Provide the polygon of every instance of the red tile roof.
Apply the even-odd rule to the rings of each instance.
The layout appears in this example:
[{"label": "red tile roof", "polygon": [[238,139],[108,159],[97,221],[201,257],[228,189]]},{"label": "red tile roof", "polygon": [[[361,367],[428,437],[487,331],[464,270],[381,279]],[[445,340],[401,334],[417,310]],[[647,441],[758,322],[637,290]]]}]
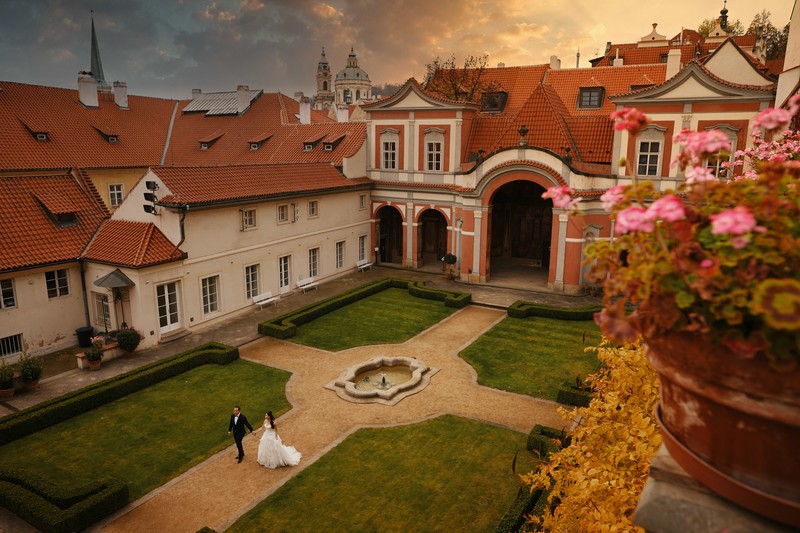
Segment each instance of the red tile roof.
[{"label": "red tile roof", "polygon": [[[618,94],[630,92],[632,86],[647,84],[661,84],[665,79],[666,65],[662,64],[654,65],[631,65],[615,67],[597,67],[589,69],[571,69],[549,70],[545,76],[544,83],[553,87],[573,116],[608,116],[615,110],[615,106],[608,97]],[[578,109],[578,98],[581,87],[605,87],[605,94],[602,107],[595,109]]]},{"label": "red tile roof", "polygon": [[[96,192],[89,182],[68,174],[44,176],[0,176],[0,271],[74,260],[79,256],[101,222],[109,216],[102,202],[97,202],[95,198]],[[74,213],[78,223],[58,226],[48,213],[49,208],[54,216],[67,212]]]},{"label": "red tile roof", "polygon": [[[0,168],[6,170],[133,167],[144,167],[159,163],[163,151],[171,115],[176,102],[164,99],[128,96],[128,109],[121,109],[106,95],[99,95],[99,108],[87,108],[79,102],[77,90],[49,87],[0,81],[0,147]],[[96,129],[107,133],[112,132],[118,134],[118,142],[110,145]],[[36,133],[47,133],[50,140],[38,142],[28,129]]]},{"label": "red tile roof", "polygon": [[587,163],[606,163],[611,162],[613,142],[613,123],[608,116],[599,116],[597,117],[566,117],[566,123],[578,151],[577,160]]},{"label": "red tile roof", "polygon": [[174,204],[209,204],[248,199],[256,200],[293,194],[340,190],[373,184],[368,178],[348,179],[339,172],[329,163],[296,163],[281,165],[252,165],[205,167],[155,167],[151,169],[164,183],[172,194],[162,198],[159,203]]},{"label": "red tile roof", "polygon": [[[611,66],[614,58],[618,56],[623,59],[624,65],[638,65],[663,63],[662,56],[668,54],[671,49],[679,49],[681,53],[681,64],[685,65],[690,61],[707,56],[721,46],[720,42],[707,43],[703,37],[693,30],[684,30],[684,42],[690,44],[641,47],[636,43],[626,43],[612,44],[604,55],[591,61],[594,67]],[[752,48],[755,43],[755,35],[732,36],[731,38],[739,47]],[[670,40],[671,44],[680,38],[680,33]]]},{"label": "red tile roof", "polygon": [[119,220],[108,220],[103,223],[82,257],[83,259],[122,266],[137,268],[168,262],[181,260],[185,257],[185,253],[180,251],[154,224],[150,223]]}]

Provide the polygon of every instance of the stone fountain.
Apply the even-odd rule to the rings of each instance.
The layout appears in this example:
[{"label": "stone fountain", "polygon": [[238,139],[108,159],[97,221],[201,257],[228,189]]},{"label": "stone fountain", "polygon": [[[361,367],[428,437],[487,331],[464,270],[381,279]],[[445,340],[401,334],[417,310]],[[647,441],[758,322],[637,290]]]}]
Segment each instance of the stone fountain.
[{"label": "stone fountain", "polygon": [[427,386],[432,375],[439,370],[429,367],[417,359],[408,357],[377,357],[350,367],[344,370],[338,379],[324,386],[336,392],[339,397],[345,400],[357,403],[380,403],[386,405],[393,405],[408,396],[421,391]]}]

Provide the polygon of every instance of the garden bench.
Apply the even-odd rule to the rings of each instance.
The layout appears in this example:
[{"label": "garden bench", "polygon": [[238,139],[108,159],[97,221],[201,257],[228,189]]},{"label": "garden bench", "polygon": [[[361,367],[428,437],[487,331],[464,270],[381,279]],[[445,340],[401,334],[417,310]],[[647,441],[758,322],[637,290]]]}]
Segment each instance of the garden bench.
[{"label": "garden bench", "polygon": [[312,288],[317,289],[318,287],[318,282],[316,282],[314,277],[307,278],[301,279],[297,281],[297,287],[301,289],[304,293]]},{"label": "garden bench", "polygon": [[279,300],[280,296],[273,296],[272,292],[267,292],[254,296],[252,299],[253,303],[263,309],[264,306],[271,303],[277,305],[277,301]]},{"label": "garden bench", "polygon": [[371,269],[373,263],[368,261],[367,259],[365,259],[357,261],[356,266],[358,270],[364,272],[367,268]]}]

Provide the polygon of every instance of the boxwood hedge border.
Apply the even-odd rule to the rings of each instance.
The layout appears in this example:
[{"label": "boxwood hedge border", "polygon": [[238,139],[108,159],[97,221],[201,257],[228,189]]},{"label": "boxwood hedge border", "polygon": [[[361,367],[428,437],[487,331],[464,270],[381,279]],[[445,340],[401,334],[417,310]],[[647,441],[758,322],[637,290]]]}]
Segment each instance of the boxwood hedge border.
[{"label": "boxwood hedge border", "polygon": [[426,287],[424,281],[416,281],[397,278],[384,278],[355,288],[314,303],[259,324],[258,329],[260,334],[281,339],[286,339],[294,336],[298,326],[308,323],[326,314],[374,294],[390,288],[396,288],[407,289],[410,295],[421,298],[442,301],[446,307],[463,308],[471,302],[471,293],[443,290]]},{"label": "boxwood hedge border", "polygon": [[582,320],[594,320],[594,314],[601,311],[603,307],[599,305],[593,305],[571,308],[565,308],[548,305],[522,301],[521,300],[513,303],[507,310],[508,316],[516,318],[525,318],[531,316],[538,316],[548,318],[579,321]]}]

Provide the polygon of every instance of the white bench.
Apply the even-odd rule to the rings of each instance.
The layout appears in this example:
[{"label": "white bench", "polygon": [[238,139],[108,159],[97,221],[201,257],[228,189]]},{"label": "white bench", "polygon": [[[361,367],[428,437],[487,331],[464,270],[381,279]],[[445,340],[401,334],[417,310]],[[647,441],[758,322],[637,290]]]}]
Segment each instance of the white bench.
[{"label": "white bench", "polygon": [[316,282],[314,277],[307,278],[301,279],[297,281],[297,287],[303,291],[303,293],[312,288],[317,289],[318,287],[318,282]]},{"label": "white bench", "polygon": [[364,260],[357,261],[356,266],[358,270],[364,272],[367,268],[371,269],[373,263],[368,261],[369,260],[364,259]]},{"label": "white bench", "polygon": [[271,303],[277,305],[277,301],[279,300],[280,296],[273,296],[272,292],[267,292],[254,296],[252,299],[253,303],[263,309],[264,306]]}]

